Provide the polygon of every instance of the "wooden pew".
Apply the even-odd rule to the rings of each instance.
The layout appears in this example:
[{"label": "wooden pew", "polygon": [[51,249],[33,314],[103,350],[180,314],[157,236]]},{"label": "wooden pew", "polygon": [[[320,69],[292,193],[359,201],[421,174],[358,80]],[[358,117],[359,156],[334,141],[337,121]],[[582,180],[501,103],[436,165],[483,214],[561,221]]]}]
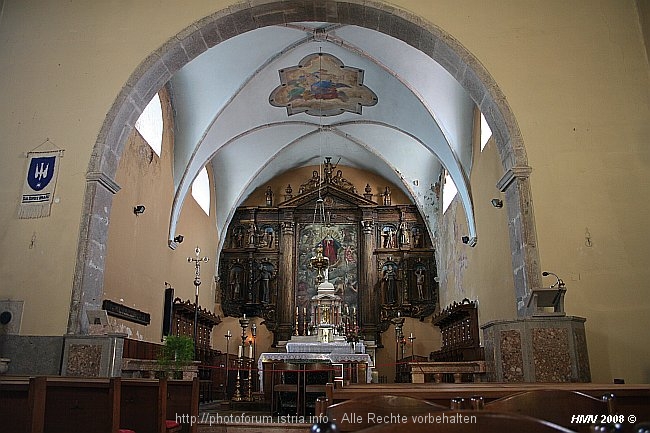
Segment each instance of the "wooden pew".
[{"label": "wooden pew", "polygon": [[573,416],[578,414],[601,415],[615,415],[614,400],[608,394],[599,399],[579,392],[566,390],[546,390],[535,390],[519,393],[489,402],[484,406],[485,410],[501,412],[517,413],[548,421],[579,432],[589,432],[589,423],[571,423]]},{"label": "wooden pew", "polygon": [[120,428],[134,431],[137,433],[166,433],[167,429],[165,423],[166,418],[167,390],[167,381],[154,379],[121,379]]},{"label": "wooden pew", "polygon": [[546,421],[518,414],[483,411],[474,411],[463,410],[459,411],[446,411],[429,414],[429,419],[423,419],[419,421],[409,418],[407,423],[384,423],[358,431],[358,433],[402,433],[406,430],[410,433],[433,433],[437,432],[452,433],[493,433],[514,432],[537,433],[574,433],[573,431]]},{"label": "wooden pew", "polygon": [[[17,377],[0,379],[0,415],[3,420],[2,431],[35,433],[46,432],[102,432],[119,433],[122,429],[142,433],[161,433],[184,432],[193,433],[197,432],[198,410],[198,378],[191,381],[176,380],[169,385],[167,380],[143,379],[56,377]],[[176,414],[181,415],[177,423]]]},{"label": "wooden pew", "polygon": [[0,381],[0,420],[2,420],[2,430],[9,432],[23,432],[29,421],[29,388],[30,382],[28,377],[3,377]]},{"label": "wooden pew", "polygon": [[199,409],[199,380],[196,376],[193,380],[171,380],[167,381],[167,398],[166,421],[178,421],[181,425],[181,429],[172,431],[179,431],[185,433],[195,433],[198,431]]},{"label": "wooden pew", "polygon": [[370,420],[369,414],[374,414],[383,417],[393,414],[397,414],[410,417],[418,414],[439,412],[450,409],[448,407],[411,397],[405,396],[378,395],[367,398],[354,399],[345,401],[329,406],[326,411],[327,419],[334,422],[337,426],[339,431],[344,432],[351,432],[360,430],[374,425]]},{"label": "wooden pew", "polygon": [[355,398],[366,398],[376,395],[405,395],[433,402],[445,406],[449,406],[451,399],[459,397],[468,400],[474,396],[481,396],[486,405],[491,401],[523,392],[539,389],[551,389],[575,391],[597,398],[607,394],[613,394],[615,398],[615,406],[617,414],[630,415],[635,415],[639,421],[650,421],[650,384],[607,384],[585,383],[478,383],[448,384],[447,383],[435,384],[352,384],[342,387],[327,384],[326,395],[329,405]]},{"label": "wooden pew", "polygon": [[29,400],[29,412],[27,428],[27,433],[44,433],[97,432],[115,433],[119,432],[120,408],[120,378],[107,379],[56,377],[36,377],[30,379]]}]

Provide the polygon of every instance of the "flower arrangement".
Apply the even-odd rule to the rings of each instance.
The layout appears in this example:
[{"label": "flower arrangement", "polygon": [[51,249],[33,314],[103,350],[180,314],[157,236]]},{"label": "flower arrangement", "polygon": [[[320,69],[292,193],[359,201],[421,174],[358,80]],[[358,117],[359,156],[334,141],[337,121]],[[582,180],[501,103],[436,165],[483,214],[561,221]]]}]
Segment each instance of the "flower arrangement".
[{"label": "flower arrangement", "polygon": [[356,343],[360,341],[361,337],[360,331],[359,327],[355,325],[356,326],[352,326],[347,330],[346,335],[346,342],[351,343]]}]

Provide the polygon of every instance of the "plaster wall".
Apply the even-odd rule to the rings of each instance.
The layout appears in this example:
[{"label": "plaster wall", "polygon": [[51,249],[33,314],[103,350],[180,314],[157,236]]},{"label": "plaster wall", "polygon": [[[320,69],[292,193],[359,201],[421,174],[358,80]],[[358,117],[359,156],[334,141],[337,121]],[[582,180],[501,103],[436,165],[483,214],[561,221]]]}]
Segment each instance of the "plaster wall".
[{"label": "plaster wall", "polygon": [[462,237],[467,235],[467,226],[462,204],[457,195],[441,218],[442,223],[436,241],[438,252],[437,258],[440,271],[440,307],[444,308],[455,302],[459,302],[466,298],[479,302],[478,312],[480,324],[499,319],[512,319],[517,317],[515,301],[507,211],[505,207],[498,209],[492,206],[491,198],[505,199],[495,186],[503,173],[493,139],[489,139],[482,152],[480,148],[480,115],[477,111],[475,120],[473,169],[470,177],[479,237],[475,248],[461,242]]},{"label": "plaster wall", "polygon": [[[650,325],[650,300],[646,288],[650,273],[646,259],[650,254],[650,239],[647,171],[650,161],[647,143],[650,136],[648,93],[650,86],[646,51],[636,2],[615,0],[488,3],[478,0],[457,3],[451,0],[395,0],[391,3],[422,18],[424,24],[437,26],[455,38],[484,65],[507,100],[521,132],[532,173],[531,183],[541,267],[560,274],[568,284],[567,311],[586,318],[593,381],[607,381],[620,376],[628,382],[650,382],[650,348],[644,345]],[[121,3],[20,0],[4,0],[0,19],[0,92],[7,103],[0,107],[0,145],[4,157],[0,162],[0,298],[25,299],[22,334],[53,335],[65,333],[75,267],[86,170],[104,118],[133,71],[168,40],[197,20],[230,6],[226,0],[160,3],[153,0]],[[17,220],[16,209],[25,168],[25,154],[48,139],[65,150],[56,192],[58,199],[48,219]],[[478,231],[479,242],[486,237]]]},{"label": "plaster wall", "polygon": [[[195,297],[195,265],[187,261],[188,257],[195,257],[195,248],[199,245],[201,252],[200,257],[209,257],[209,262],[201,264],[201,283],[199,293],[199,306],[213,312],[216,286],[214,277],[217,236],[214,211],[207,215],[190,195],[185,199],[177,232],[185,237],[174,251],[167,246],[167,237],[170,212],[174,195],[171,162],[173,143],[173,120],[169,98],[164,88],[160,93],[164,122],[163,142],[161,156],[156,155],[149,145],[135,129],[126,144],[117,174],[116,179],[121,188],[115,195],[109,231],[104,287],[104,298],[149,313],[152,321],[148,326],[109,317],[116,331],[126,333],[130,338],[161,342],[165,281],[175,289],[174,296],[194,303]],[[145,205],[145,213],[136,216],[132,208],[137,205]],[[214,193],[212,206],[214,210]]]}]

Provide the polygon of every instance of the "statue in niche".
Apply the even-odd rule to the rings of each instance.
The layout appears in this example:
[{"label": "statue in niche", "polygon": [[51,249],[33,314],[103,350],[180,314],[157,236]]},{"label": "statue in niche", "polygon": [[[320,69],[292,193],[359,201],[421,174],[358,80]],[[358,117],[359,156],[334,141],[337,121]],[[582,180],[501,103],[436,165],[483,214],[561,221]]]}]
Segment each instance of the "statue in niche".
[{"label": "statue in niche", "polygon": [[398,300],[396,299],[397,293],[397,282],[396,265],[392,263],[388,263],[383,266],[382,271],[382,280],[384,287],[384,291],[386,295],[386,303],[391,304],[395,303]]},{"label": "statue in niche", "polygon": [[381,235],[383,239],[382,244],[383,248],[394,248],[395,246],[395,229],[391,226],[386,226],[382,229],[382,233]]},{"label": "statue in niche", "polygon": [[273,248],[275,235],[274,231],[272,227],[266,227],[264,230],[264,235],[263,233],[264,239],[264,246],[267,248]]},{"label": "statue in niche", "polygon": [[412,233],[414,242],[414,247],[417,248],[422,248],[423,246],[423,235],[421,230],[419,227],[415,227],[412,229]]},{"label": "statue in niche", "polygon": [[230,292],[233,298],[234,299],[238,299],[240,295],[241,284],[242,268],[239,266],[234,266],[230,269],[229,276],[229,284],[231,289]]},{"label": "statue in niche", "polygon": [[248,238],[248,247],[252,247],[256,246],[257,235],[257,231],[256,227],[254,223],[251,223],[249,227],[247,232]]},{"label": "statue in niche", "polygon": [[419,300],[423,300],[425,298],[424,293],[425,284],[426,280],[426,269],[423,267],[418,267],[415,271],[416,281],[416,285],[418,294],[418,298]]},{"label": "statue in niche", "polygon": [[407,225],[405,222],[401,222],[403,223],[400,223],[399,232],[399,240],[400,246],[409,245],[410,243],[409,231],[408,230]]},{"label": "statue in niche", "polygon": [[272,186],[267,186],[266,193],[265,191],[265,196],[266,206],[268,207],[272,207],[273,205],[273,193],[271,187]]},{"label": "statue in niche", "polygon": [[232,247],[237,248],[243,248],[244,238],[244,231],[242,227],[238,226],[233,229],[232,240]]},{"label": "statue in niche", "polygon": [[257,281],[259,284],[259,288],[260,302],[266,304],[270,303],[270,282],[274,275],[274,268],[272,264],[268,263],[261,263],[258,268],[258,276]]}]

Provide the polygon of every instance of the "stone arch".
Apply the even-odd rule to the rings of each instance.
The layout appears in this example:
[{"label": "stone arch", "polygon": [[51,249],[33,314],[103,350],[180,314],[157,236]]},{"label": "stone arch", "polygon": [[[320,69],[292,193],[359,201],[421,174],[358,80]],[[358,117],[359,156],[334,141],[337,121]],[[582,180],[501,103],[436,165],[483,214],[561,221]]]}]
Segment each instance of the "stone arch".
[{"label": "stone arch", "polygon": [[175,36],[144,60],[132,74],[107,114],[93,149],[87,173],[76,265],[68,323],[68,333],[86,333],[85,309],[100,308],[103,285],[106,245],[113,195],[120,189],[114,179],[125,143],[138,117],[152,96],[182,67],[208,49],[227,39],[257,28],[294,22],[315,21],[354,25],[378,31],[399,39],[424,53],[440,64],[465,88],[484,115],[493,133],[502,164],[504,175],[496,186],[504,193],[507,204],[516,300],[519,313],[523,315],[525,299],[531,288],[539,285],[539,262],[529,180],[530,171],[522,138],[515,117],[495,81],[475,57],[448,33],[415,15],[386,4],[364,0],[306,0],[302,2],[282,1],[261,4],[239,3],[199,20]]}]

